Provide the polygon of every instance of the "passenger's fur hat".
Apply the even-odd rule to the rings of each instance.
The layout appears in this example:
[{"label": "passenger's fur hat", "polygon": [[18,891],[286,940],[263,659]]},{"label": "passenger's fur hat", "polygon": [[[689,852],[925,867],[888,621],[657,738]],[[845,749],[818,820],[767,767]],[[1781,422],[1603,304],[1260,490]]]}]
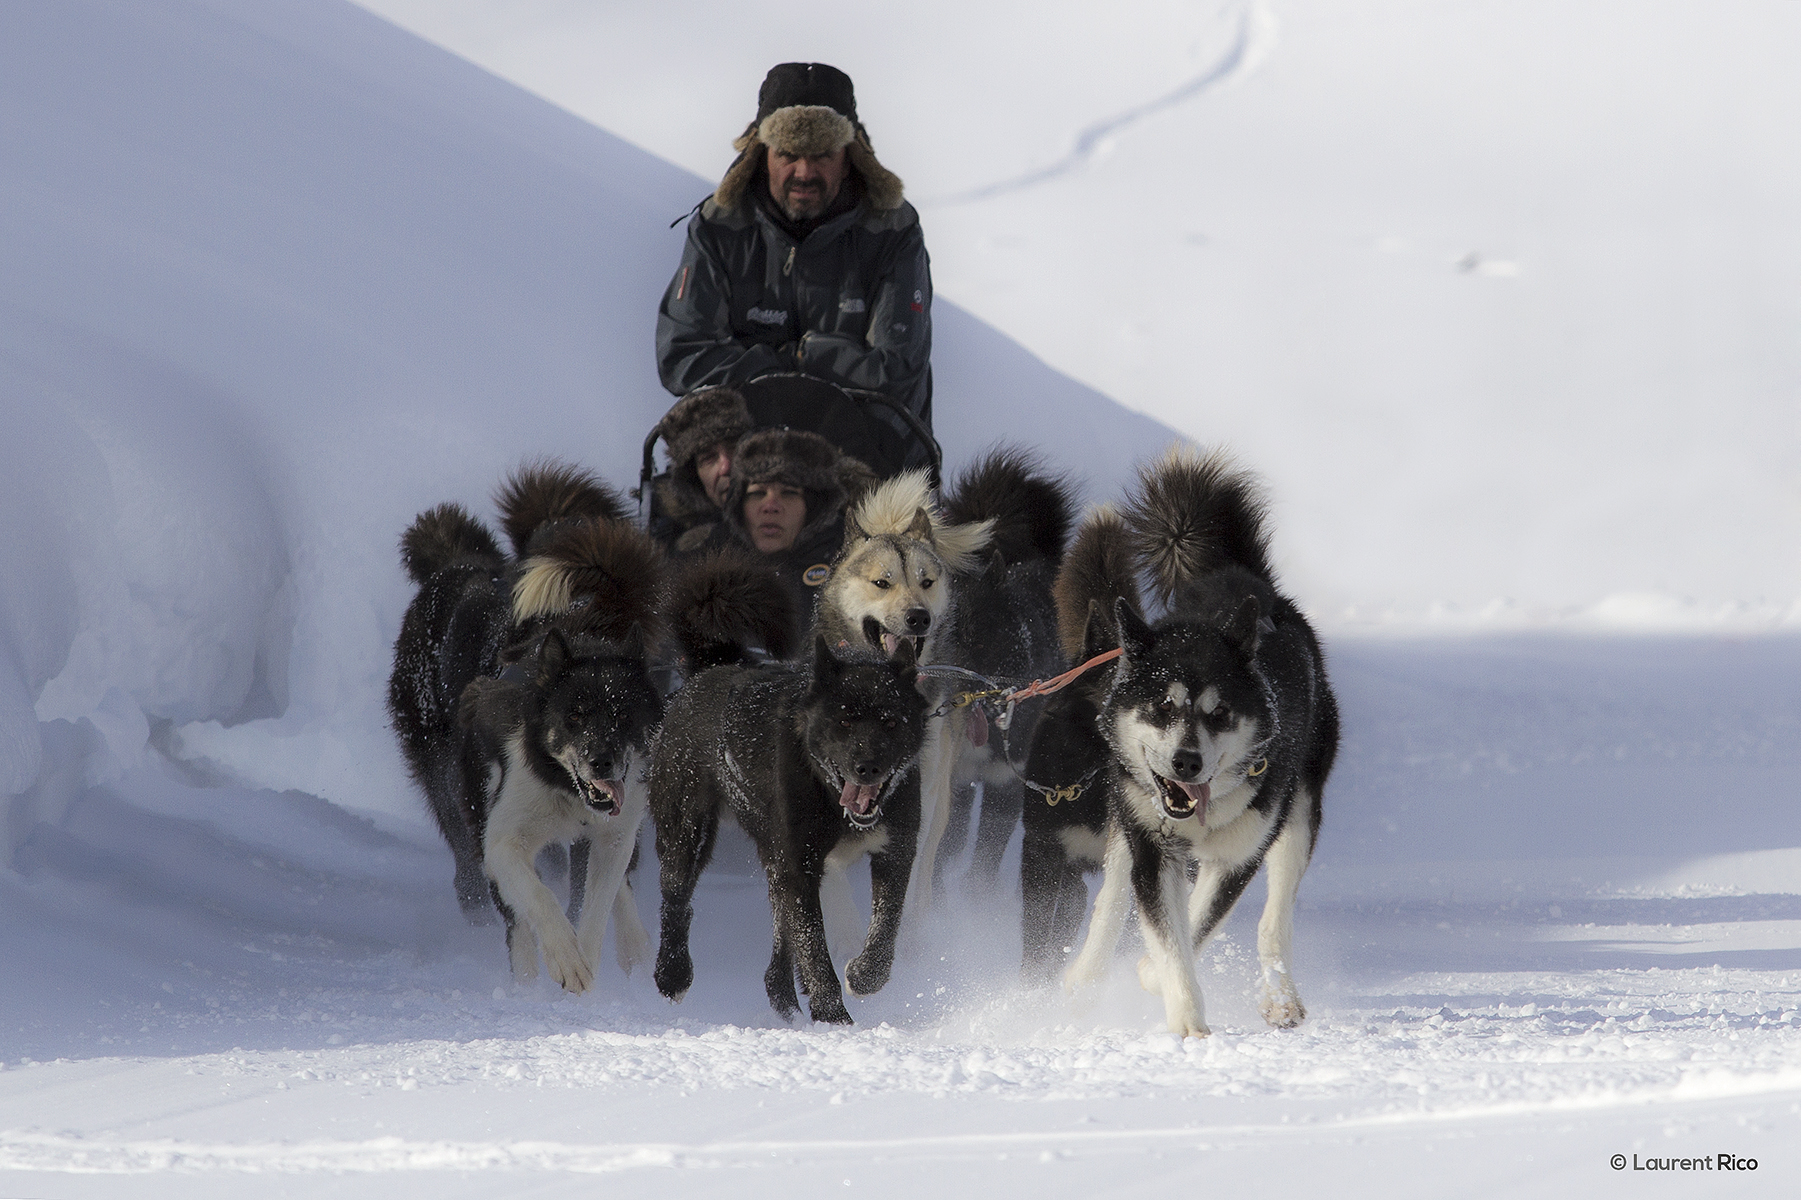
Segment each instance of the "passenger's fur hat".
[{"label": "passenger's fur hat", "polygon": [[677,401],[660,421],[657,430],[664,440],[672,466],[679,468],[691,466],[696,456],[709,447],[719,444],[732,446],[752,428],[752,419],[743,396],[735,389],[724,386],[710,386],[697,389]]},{"label": "passenger's fur hat", "polygon": [[764,160],[766,146],[797,156],[828,154],[847,147],[849,163],[861,177],[869,203],[876,211],[896,209],[902,201],[903,182],[881,165],[875,157],[867,132],[857,117],[853,85],[848,75],[828,65],[816,63],[783,63],[771,69],[760,88],[757,116],[733,144],[739,155],[714,194],[714,202],[724,209],[736,208]]},{"label": "passenger's fur hat", "polygon": [[839,489],[837,470],[840,452],[830,441],[814,433],[786,428],[759,430],[738,442],[732,469],[734,489],[756,483],[779,483],[808,490],[830,491]]},{"label": "passenger's fur hat", "polygon": [[845,505],[856,500],[873,481],[874,475],[861,460],[841,452],[832,442],[814,433],[786,428],[760,430],[741,439],[734,453],[730,491],[723,506],[725,520],[747,543],[749,539],[742,516],[747,489],[753,484],[780,483],[803,489],[807,504],[806,520],[796,545],[805,544],[816,531],[837,520]]}]

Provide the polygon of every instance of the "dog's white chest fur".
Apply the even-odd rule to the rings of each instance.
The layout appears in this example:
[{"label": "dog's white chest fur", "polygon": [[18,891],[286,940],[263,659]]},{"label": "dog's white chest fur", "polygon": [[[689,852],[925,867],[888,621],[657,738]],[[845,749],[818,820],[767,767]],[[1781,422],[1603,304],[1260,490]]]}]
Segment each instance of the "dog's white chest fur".
[{"label": "dog's white chest fur", "polygon": [[573,841],[587,835],[586,827],[606,818],[591,809],[566,788],[546,782],[533,771],[526,757],[521,735],[514,735],[505,746],[505,767],[500,788],[489,814],[486,840],[490,843],[503,838],[516,838],[544,845],[554,841]]}]

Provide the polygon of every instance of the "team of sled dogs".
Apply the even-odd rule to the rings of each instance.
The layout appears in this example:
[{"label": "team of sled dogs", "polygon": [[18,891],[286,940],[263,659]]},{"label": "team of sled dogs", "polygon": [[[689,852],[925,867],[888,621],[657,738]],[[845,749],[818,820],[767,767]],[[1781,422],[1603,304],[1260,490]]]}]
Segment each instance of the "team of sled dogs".
[{"label": "team of sled dogs", "polygon": [[[1273,579],[1261,489],[1223,454],[1176,450],[1144,468],[1122,503],[1090,512],[1075,531],[1070,488],[1028,453],[1004,448],[976,462],[939,499],[917,471],[878,484],[847,512],[843,548],[818,592],[810,623],[756,556],[722,554],[672,565],[630,518],[621,497],[585,471],[552,461],[522,467],[495,496],[510,550],[458,504],[422,512],[402,538],[402,562],[418,588],[397,643],[388,702],[406,757],[455,859],[456,896],[472,921],[500,912],[515,978],[546,972],[572,993],[591,986],[609,915],[618,963],[628,972],[651,952],[628,882],[645,813],[653,820],[662,902],[653,978],[664,996],[679,1001],[693,982],[692,897],[727,811],[752,839],[766,874],[775,932],[765,992],[785,1019],[798,1013],[797,979],[814,1021],[849,1023],[842,988],[867,996],[887,983],[905,915],[930,905],[936,865],[958,799],[983,782],[973,870],[993,881],[1005,842],[1022,822],[1023,973],[1038,982],[1056,975],[1088,909],[1087,874],[1102,872],[1087,938],[1062,973],[1071,992],[1100,980],[1134,906],[1147,950],[1137,972],[1179,1035],[1208,1033],[1194,959],[1264,863],[1269,895],[1258,927],[1262,1014],[1273,1027],[1294,1027],[1305,1014],[1290,973],[1293,903],[1319,830],[1322,791],[1338,745],[1337,714],[1316,635]],[[990,691],[1091,665],[1015,729]],[[844,870],[868,856],[872,914],[865,934],[849,908]],[[850,923],[864,936],[840,977],[829,947]],[[568,870],[566,906],[543,880]]]}]

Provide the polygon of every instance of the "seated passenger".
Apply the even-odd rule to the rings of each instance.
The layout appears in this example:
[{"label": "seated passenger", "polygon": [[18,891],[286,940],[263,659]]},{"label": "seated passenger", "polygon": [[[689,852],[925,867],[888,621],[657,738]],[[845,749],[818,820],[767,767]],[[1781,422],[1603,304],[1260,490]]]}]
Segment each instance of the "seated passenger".
[{"label": "seated passenger", "polygon": [[752,428],[752,420],[742,395],[728,386],[699,388],[674,404],[655,429],[664,440],[671,468],[653,481],[655,508],[648,533],[669,551],[684,555],[703,543],[721,519],[721,507],[730,485],[733,447]]},{"label": "seated passenger", "polygon": [[[843,513],[874,481],[873,473],[859,460],[843,453],[817,434],[783,428],[758,431],[743,438],[734,449],[729,488],[722,508],[730,540],[757,551],[776,570],[793,595],[804,621],[810,619],[816,587],[825,582],[843,541]],[[708,544],[727,544],[726,538],[715,535]]]}]

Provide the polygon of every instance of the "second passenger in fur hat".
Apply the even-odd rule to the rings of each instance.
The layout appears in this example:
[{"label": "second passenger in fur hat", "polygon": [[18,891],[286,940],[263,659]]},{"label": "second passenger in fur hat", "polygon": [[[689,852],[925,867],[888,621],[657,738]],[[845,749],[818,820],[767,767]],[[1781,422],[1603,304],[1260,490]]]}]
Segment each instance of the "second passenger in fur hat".
[{"label": "second passenger in fur hat", "polygon": [[816,588],[825,581],[843,540],[843,514],[875,480],[872,472],[860,460],[839,451],[831,442],[813,433],[783,428],[758,431],[745,436],[733,449],[730,478],[722,506],[723,521],[702,540],[681,550],[684,554],[733,544],[752,551],[777,572],[789,590],[804,621],[810,619]]},{"label": "second passenger in fur hat", "polygon": [[667,550],[683,554],[701,544],[721,518],[736,445],[752,428],[752,420],[743,396],[731,387],[717,386],[697,389],[675,403],[654,431],[663,438],[671,468],[653,481],[655,504],[649,532]]}]

